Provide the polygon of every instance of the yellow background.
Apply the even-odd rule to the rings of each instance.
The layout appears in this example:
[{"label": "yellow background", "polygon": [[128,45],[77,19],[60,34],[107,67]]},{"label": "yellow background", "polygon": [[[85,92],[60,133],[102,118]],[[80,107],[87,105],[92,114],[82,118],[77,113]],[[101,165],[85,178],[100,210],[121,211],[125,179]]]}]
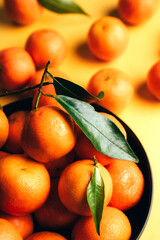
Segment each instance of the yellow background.
[{"label": "yellow background", "polygon": [[[45,10],[41,18],[34,24],[27,26],[18,26],[11,23],[7,18],[4,12],[2,0],[0,0],[0,50],[7,47],[16,46],[24,47],[28,35],[35,30],[43,28],[53,28],[60,32],[64,37],[68,45],[68,55],[59,68],[68,75],[72,81],[86,87],[89,80],[94,73],[99,70],[106,67],[116,67],[126,72],[131,76],[135,90],[135,93],[131,103],[119,116],[135,133],[140,140],[146,151],[150,161],[153,175],[154,187],[153,204],[149,220],[140,240],[160,240],[160,229],[159,225],[160,221],[160,102],[155,99],[148,91],[146,87],[146,79],[148,71],[153,64],[160,59],[160,7],[151,19],[142,25],[129,27],[130,36],[130,40],[126,50],[119,58],[109,63],[99,61],[92,56],[87,47],[86,42],[86,38],[88,30],[92,22],[102,16],[108,15],[116,9],[117,4],[117,0],[110,0],[106,1],[102,0],[91,0],[93,1],[79,0],[75,1],[78,3],[89,13],[90,17],[78,14],[59,15],[49,11]],[[0,103],[3,105],[18,98],[17,96],[15,97],[6,97],[0,99]]]}]

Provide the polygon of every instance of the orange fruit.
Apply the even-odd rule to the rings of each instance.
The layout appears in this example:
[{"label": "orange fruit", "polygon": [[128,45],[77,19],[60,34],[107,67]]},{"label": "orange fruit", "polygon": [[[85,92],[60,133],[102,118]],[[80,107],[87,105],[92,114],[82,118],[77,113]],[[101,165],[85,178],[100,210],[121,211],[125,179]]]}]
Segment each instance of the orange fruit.
[{"label": "orange fruit", "polygon": [[103,211],[102,218],[100,225],[100,236],[98,235],[96,231],[94,222],[93,217],[84,217],[84,216],[79,219],[75,225],[72,231],[72,240],[112,240],[110,239],[117,240],[129,240],[131,235],[131,226],[129,220],[125,214],[121,211],[115,208],[106,206],[108,207],[104,207]]},{"label": "orange fruit", "polygon": [[34,211],[38,208],[42,206],[42,205],[46,200],[49,194],[50,188],[50,178],[48,172],[43,164],[37,162],[24,155],[20,154],[11,154],[8,156],[0,159],[0,207],[1,211],[13,215],[25,215]]},{"label": "orange fruit", "polygon": [[44,231],[45,232],[38,232],[33,234],[26,239],[27,240],[67,240],[66,238],[61,235],[57,233]]},{"label": "orange fruit", "polygon": [[2,50],[0,53],[0,87],[4,89],[9,91],[13,91],[22,88],[26,86],[29,80],[33,75],[35,72],[35,66],[33,61],[31,57],[27,51],[22,48],[18,47],[12,47]]},{"label": "orange fruit", "polygon": [[2,148],[2,147],[5,143],[7,139],[9,132],[9,123],[8,119],[6,115],[3,111],[4,110],[0,109],[0,136],[1,134],[0,141],[0,148]]},{"label": "orange fruit", "polygon": [[54,30],[50,29],[41,29],[32,33],[28,38],[26,44],[26,50],[29,52],[33,59],[38,70],[39,69],[44,68],[49,60],[52,61],[50,65],[50,66],[55,67],[59,66],[63,61],[65,59],[67,51],[67,46],[65,40],[61,35],[61,34]]},{"label": "orange fruit", "polygon": [[35,217],[38,224],[45,229],[61,229],[61,231],[65,228],[71,227],[77,218],[77,216],[75,213],[71,212],[66,208],[64,206],[61,202],[58,195],[58,183],[59,179],[58,178],[56,179],[52,179],[52,185],[51,189],[50,194],[47,200],[43,205],[43,206],[36,211],[35,212]]},{"label": "orange fruit", "polygon": [[[75,147],[75,151],[78,158],[83,159],[93,159],[94,155],[97,158],[99,163],[103,165],[106,165],[112,162],[115,159],[108,157],[108,156],[101,153],[96,149],[92,143],[81,130],[78,126],[77,137],[77,139]],[[124,128],[118,120],[113,116],[109,114],[100,112],[102,114],[107,117],[117,125],[117,126],[121,131],[124,134],[125,138],[127,137],[126,132]]]},{"label": "orange fruit", "polygon": [[50,106],[43,106],[36,110],[30,111],[27,117],[22,133],[22,145],[24,152],[34,159],[41,162],[48,162],[62,157],[69,153],[74,147],[76,142],[76,129],[75,124],[71,118],[67,113],[60,109],[56,107]]},{"label": "orange fruit", "polygon": [[73,151],[70,152],[64,156],[55,160],[47,162],[44,163],[44,164],[48,171],[50,175],[50,176],[56,178],[54,177],[59,176],[56,174],[60,174],[61,171],[67,166],[74,161],[75,156],[75,152]]},{"label": "orange fruit", "polygon": [[0,218],[0,239],[3,240],[22,240],[22,238],[20,234],[16,228],[15,228],[13,224],[11,224],[8,220]]},{"label": "orange fruit", "polygon": [[28,111],[17,111],[13,113],[8,117],[9,123],[9,134],[6,142],[4,148],[5,146],[5,150],[11,153],[23,153],[23,150],[21,146],[21,135],[25,120],[28,114]]},{"label": "orange fruit", "polygon": [[[19,0],[5,0],[4,3],[4,7],[8,17],[10,20],[21,25],[25,25],[30,24],[34,22],[39,19],[42,13],[43,7],[39,4],[38,0],[29,0],[25,1]],[[32,12],[31,10],[32,8]]]},{"label": "orange fruit", "polygon": [[23,239],[24,239],[33,233],[33,227],[34,229],[33,223],[33,219],[31,214],[29,214],[21,216],[16,216],[5,214],[7,213],[0,212],[0,218],[2,218],[7,220],[15,226],[15,227],[21,235]]},{"label": "orange fruit", "polygon": [[115,113],[119,113],[120,112],[128,106],[132,98],[134,90],[133,87],[130,77],[125,73],[115,68],[108,68],[100,70],[93,75],[88,84],[87,89],[90,93],[96,96],[97,96],[100,91],[103,91],[105,95],[103,99],[97,102],[100,105]]},{"label": "orange fruit", "polygon": [[[58,186],[58,190],[59,196],[61,201],[64,205],[67,208],[71,211],[76,213],[80,215],[90,216],[91,215],[91,211],[87,201],[87,197],[86,193],[88,184],[92,175],[94,167],[94,161],[90,160],[79,160],[77,161],[72,163],[64,169],[60,177],[59,183]],[[105,186],[104,190],[105,192],[105,196],[104,203],[106,206],[109,202],[111,198],[112,192],[112,181],[110,175],[102,165],[98,163],[98,167],[104,182]]]},{"label": "orange fruit", "polygon": [[127,23],[132,24],[140,24],[148,20],[155,12],[158,6],[159,1],[157,0],[119,0],[118,5],[118,10],[120,14],[120,15]]},{"label": "orange fruit", "polygon": [[155,63],[150,69],[148,73],[147,80],[147,85],[148,89],[154,97],[158,99],[159,101],[160,99],[160,61],[159,61]]},{"label": "orange fruit", "polygon": [[113,184],[113,193],[109,205],[117,208],[121,210],[126,210],[131,208],[137,204],[141,198],[144,188],[144,178],[142,173],[138,166],[133,162],[124,160],[116,160],[110,164],[106,167],[110,174],[112,178]]},{"label": "orange fruit", "polygon": [[127,28],[123,22],[119,19],[115,17],[107,16],[105,16],[95,21],[91,26],[88,33],[87,38],[87,43],[90,50],[98,59],[106,61],[110,61],[116,58],[122,54],[126,48],[128,43],[129,37],[128,29]]}]

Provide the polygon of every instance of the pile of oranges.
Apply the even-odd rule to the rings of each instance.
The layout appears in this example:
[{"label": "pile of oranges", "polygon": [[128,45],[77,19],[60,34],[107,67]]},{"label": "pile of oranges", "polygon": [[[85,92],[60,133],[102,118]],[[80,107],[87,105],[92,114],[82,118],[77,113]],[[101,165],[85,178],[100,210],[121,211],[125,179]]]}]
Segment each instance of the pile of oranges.
[{"label": "pile of oranges", "polygon": [[[1,220],[0,235],[1,239],[24,239],[31,240],[35,239],[78,240],[84,239],[88,240],[107,239],[124,240],[130,239],[132,231],[132,227],[125,211],[134,207],[140,200],[142,196],[144,188],[144,178],[142,173],[137,164],[131,161],[114,159],[102,154],[97,151],[89,140],[66,112],[63,109],[52,105],[41,106],[36,110],[18,110],[12,113],[7,117],[1,108],[1,119],[0,125],[1,137],[0,166],[0,222]],[[101,223],[100,221],[100,235],[97,234],[92,214],[87,199],[86,191],[92,175],[95,164],[93,160],[94,156],[98,160],[97,167],[98,168],[104,183],[104,204]],[[103,112],[100,112],[116,124],[127,140],[127,132],[121,123],[113,116]],[[69,233],[69,236],[64,234]]]},{"label": "pile of oranges", "polygon": [[[31,88],[29,95],[32,99],[32,110],[18,110],[7,117],[2,108],[0,111],[0,204],[0,239],[27,240],[53,239],[58,240],[111,240],[129,240],[132,233],[132,227],[125,211],[135,207],[143,195],[145,182],[142,172],[136,163],[125,160],[113,159],[99,152],[60,104],[53,98],[41,95],[39,100],[38,109],[34,109],[38,94],[37,88],[33,89],[32,86],[40,83],[47,61],[51,60],[49,71],[54,77],[69,79],[67,75],[58,69],[60,65],[64,60],[67,54],[67,45],[64,39],[57,31],[50,29],[42,29],[32,33],[26,41],[25,48],[12,47],[0,51],[0,88],[6,91],[16,91],[25,87]],[[97,20],[90,28],[86,40],[89,48],[95,57],[103,61],[110,61],[123,53],[129,40],[127,25],[118,18],[108,16]],[[104,99],[97,103],[115,113],[122,111],[130,102],[134,93],[131,79],[126,73],[114,68],[105,68],[95,73],[90,79],[87,90],[96,97],[101,90],[105,93]],[[99,161],[96,165],[104,182],[104,204],[100,228],[100,235],[97,234],[93,217],[87,199],[86,191],[95,166],[94,157]],[[145,5],[137,11],[131,12],[135,8],[128,4],[132,1],[120,0],[118,8],[121,16],[127,24],[140,24],[152,16],[157,6],[157,1],[150,1],[150,5]],[[160,81],[159,62],[148,72],[148,89],[160,100]],[[42,7],[35,1],[38,7],[35,13],[35,19],[19,16],[18,8],[11,12],[12,1],[6,0],[4,5],[9,15],[13,21],[23,20],[20,24],[28,24],[35,20],[41,15]],[[105,116],[114,122],[127,140],[127,132],[121,123],[111,115],[101,112]],[[56,95],[53,84],[43,86],[43,93]],[[50,76],[46,75],[45,81],[51,81]],[[134,1],[137,6],[139,1]],[[64,234],[69,232],[69,236]]]}]

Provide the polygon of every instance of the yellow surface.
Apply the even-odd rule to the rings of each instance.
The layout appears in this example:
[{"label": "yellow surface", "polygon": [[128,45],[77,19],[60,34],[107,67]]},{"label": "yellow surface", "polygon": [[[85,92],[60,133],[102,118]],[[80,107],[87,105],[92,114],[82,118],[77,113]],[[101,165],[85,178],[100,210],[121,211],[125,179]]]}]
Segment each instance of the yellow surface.
[{"label": "yellow surface", "polygon": [[[107,1],[101,0],[94,0],[90,1],[82,0],[76,0],[90,15],[90,17],[76,14],[60,15],[45,10],[40,20],[33,24],[33,25],[22,27],[14,25],[8,20],[4,12],[3,7],[2,0],[0,0],[0,49],[6,48],[12,46],[19,46],[24,47],[27,36],[35,30],[43,28],[53,28],[60,32],[64,37],[68,45],[68,53],[67,57],[60,67],[70,78],[74,82],[86,87],[87,84],[91,76],[97,71],[105,67],[116,67],[126,72],[132,77],[135,91],[131,104],[118,116],[123,119],[137,135],[145,149],[149,158],[153,174],[154,188],[153,204],[149,220],[140,240],[160,240],[160,229],[159,225],[160,221],[160,126],[160,103],[151,96],[146,87],[146,80],[147,72],[154,63],[159,60],[160,54],[160,29],[159,25],[160,19],[160,7],[149,21],[140,26],[129,27],[130,37],[129,44],[124,54],[115,60],[109,63],[101,62],[95,59],[89,51],[86,44],[86,36],[91,23],[99,17],[110,14],[116,7],[118,1],[114,0]],[[0,103],[3,105],[14,100],[19,97],[1,98]]]}]

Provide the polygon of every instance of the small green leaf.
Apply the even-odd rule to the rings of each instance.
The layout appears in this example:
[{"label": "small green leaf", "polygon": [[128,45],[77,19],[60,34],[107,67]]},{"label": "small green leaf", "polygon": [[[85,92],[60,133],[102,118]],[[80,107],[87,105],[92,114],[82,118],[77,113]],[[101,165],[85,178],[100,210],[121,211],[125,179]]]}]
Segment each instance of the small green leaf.
[{"label": "small green leaf", "polygon": [[45,8],[51,11],[58,13],[78,13],[88,15],[81,7],[71,0],[38,0],[41,5]]},{"label": "small green leaf", "polygon": [[57,95],[55,98],[64,108],[78,125],[84,133],[87,136],[98,151],[112,158],[122,159],[131,161],[138,162],[138,158],[134,153],[126,140],[124,136],[119,129],[110,119],[95,111],[94,107],[87,103],[70,97],[61,95]]},{"label": "small green leaf", "polygon": [[103,209],[104,203],[104,184],[103,179],[101,175],[97,166],[95,166],[89,183],[87,187],[87,199],[89,206],[91,210],[95,225],[96,229],[98,235],[100,235],[100,224],[102,216]]},{"label": "small green leaf", "polygon": [[96,102],[103,99],[104,95],[104,92],[100,92],[97,97],[91,94],[82,87],[68,80],[61,78],[57,77],[53,77],[49,72],[47,72],[49,75],[53,80],[53,82],[55,89],[57,95],[63,95],[71,97],[87,102],[91,103],[92,102]]}]

